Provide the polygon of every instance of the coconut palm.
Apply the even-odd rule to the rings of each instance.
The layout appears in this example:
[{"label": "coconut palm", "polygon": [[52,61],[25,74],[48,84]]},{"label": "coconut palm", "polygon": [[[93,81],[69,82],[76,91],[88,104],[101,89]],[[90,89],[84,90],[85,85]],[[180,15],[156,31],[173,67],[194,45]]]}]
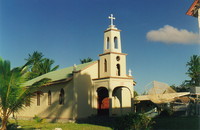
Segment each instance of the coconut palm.
[{"label": "coconut palm", "polygon": [[33,54],[29,54],[29,57],[26,59],[24,59],[28,62],[30,62],[29,68],[31,72],[37,72],[38,71],[38,67],[39,65],[43,60],[43,56],[44,56],[41,52],[35,51],[34,50]]},{"label": "coconut palm", "polygon": [[24,66],[11,69],[11,67],[10,62],[1,58],[0,59],[0,109],[1,115],[2,125],[0,129],[2,130],[6,130],[6,128],[7,122],[9,117],[12,113],[17,112],[23,108],[25,103],[26,103],[37,89],[39,87],[43,85],[49,81],[49,79],[43,79],[37,82],[36,82],[30,86],[25,86],[26,79],[26,75],[27,65],[30,63],[25,64]]},{"label": "coconut palm", "polygon": [[44,62],[42,62],[38,65],[39,69],[39,75],[41,75],[49,72],[54,71],[58,69],[59,65],[56,66],[52,68],[53,63],[54,65],[54,60],[53,60],[46,58],[42,61]]},{"label": "coconut palm", "polygon": [[37,77],[46,73],[57,70],[59,67],[59,65],[56,65],[56,66],[52,68],[53,63],[54,65],[54,60],[49,59],[47,58],[43,58],[44,55],[40,52],[37,51],[33,52],[33,54],[29,54],[29,57],[26,59],[25,60],[29,62],[30,62],[29,69],[28,78],[29,80]]},{"label": "coconut palm", "polygon": [[188,65],[188,72],[185,74],[189,74],[187,75],[191,78],[190,82],[190,85],[197,86],[199,86],[200,84],[200,56],[196,55],[193,55],[190,59],[189,63],[188,61],[186,65],[187,67]]},{"label": "coconut palm", "polygon": [[93,61],[93,59],[89,57],[88,58],[82,59],[80,59],[81,64],[87,63]]}]

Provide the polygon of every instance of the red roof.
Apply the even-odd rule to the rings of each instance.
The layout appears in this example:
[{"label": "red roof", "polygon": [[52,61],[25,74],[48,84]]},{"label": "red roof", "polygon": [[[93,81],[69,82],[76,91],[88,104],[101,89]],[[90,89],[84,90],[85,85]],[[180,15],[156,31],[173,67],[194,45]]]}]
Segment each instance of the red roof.
[{"label": "red roof", "polygon": [[187,15],[197,17],[197,10],[200,6],[200,0],[195,0],[186,13]]}]

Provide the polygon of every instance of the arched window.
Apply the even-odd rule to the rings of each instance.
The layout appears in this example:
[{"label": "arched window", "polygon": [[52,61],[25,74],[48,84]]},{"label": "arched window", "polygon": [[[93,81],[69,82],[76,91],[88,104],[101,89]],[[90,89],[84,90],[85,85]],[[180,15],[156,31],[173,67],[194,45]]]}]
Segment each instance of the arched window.
[{"label": "arched window", "polygon": [[51,95],[51,91],[49,89],[48,94],[48,105],[51,105],[51,97],[52,99]]},{"label": "arched window", "polygon": [[29,97],[31,96],[27,97],[25,104],[25,106],[30,106],[31,97]]},{"label": "arched window", "polygon": [[111,48],[110,47],[110,44],[109,37],[107,37],[107,49]]},{"label": "arched window", "polygon": [[107,72],[107,60],[105,58],[104,65],[104,71]]},{"label": "arched window", "polygon": [[117,49],[118,49],[118,38],[116,37],[114,37],[114,48]]},{"label": "arched window", "polygon": [[59,99],[59,104],[62,105],[64,104],[64,92],[63,87],[60,92]]},{"label": "arched window", "polygon": [[120,76],[120,64],[118,64],[116,65],[117,71],[117,76]]},{"label": "arched window", "polygon": [[40,106],[40,92],[37,92],[37,106]]}]

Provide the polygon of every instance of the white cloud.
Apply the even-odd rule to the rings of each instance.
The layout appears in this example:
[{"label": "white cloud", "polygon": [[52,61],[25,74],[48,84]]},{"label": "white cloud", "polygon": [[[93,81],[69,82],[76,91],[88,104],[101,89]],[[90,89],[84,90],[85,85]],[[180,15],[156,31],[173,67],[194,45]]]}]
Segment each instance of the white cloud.
[{"label": "white cloud", "polygon": [[152,30],[148,32],[146,36],[149,41],[162,42],[170,44],[176,43],[181,44],[200,44],[200,41],[199,34],[197,33],[190,32],[185,29],[180,29],[180,30],[176,28],[169,25],[165,25],[164,27],[157,30]]}]

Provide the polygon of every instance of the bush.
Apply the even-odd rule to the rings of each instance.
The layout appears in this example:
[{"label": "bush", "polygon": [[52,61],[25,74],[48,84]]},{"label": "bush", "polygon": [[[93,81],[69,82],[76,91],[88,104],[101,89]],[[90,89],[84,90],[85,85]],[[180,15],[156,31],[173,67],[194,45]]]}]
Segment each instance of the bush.
[{"label": "bush", "polygon": [[168,117],[173,115],[174,112],[173,111],[171,108],[165,108],[162,112],[161,110],[160,116],[164,117]]},{"label": "bush", "polygon": [[18,126],[17,124],[13,123],[8,123],[7,128],[9,130],[16,130]]},{"label": "bush", "polygon": [[40,123],[44,120],[42,118],[36,115],[33,117],[33,119],[36,123]]},{"label": "bush", "polygon": [[151,126],[153,123],[152,119],[146,115],[141,113],[129,113],[129,114],[121,116],[122,117],[117,118],[116,123],[115,129],[119,130],[123,129],[124,130],[134,130],[149,129],[151,128]]}]

